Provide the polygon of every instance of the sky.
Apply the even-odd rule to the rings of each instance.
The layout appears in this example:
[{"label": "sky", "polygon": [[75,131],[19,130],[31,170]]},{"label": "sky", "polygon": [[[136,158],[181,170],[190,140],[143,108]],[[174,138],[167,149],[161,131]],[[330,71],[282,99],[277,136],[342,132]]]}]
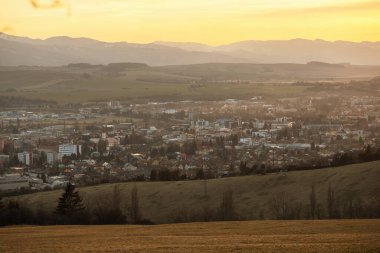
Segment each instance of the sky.
[{"label": "sky", "polygon": [[197,42],[213,45],[220,45],[245,40],[282,40],[298,38],[313,39],[359,41],[380,41],[380,0],[227,0],[51,0],[0,0],[0,31],[10,34],[42,39],[54,36],[86,37],[106,41],[124,41],[140,43],[149,43],[155,41]]}]

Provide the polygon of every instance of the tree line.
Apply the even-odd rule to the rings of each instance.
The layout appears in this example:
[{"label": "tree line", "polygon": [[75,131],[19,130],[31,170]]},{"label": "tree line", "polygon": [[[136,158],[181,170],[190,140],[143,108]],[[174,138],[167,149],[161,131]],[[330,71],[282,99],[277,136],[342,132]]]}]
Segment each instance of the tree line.
[{"label": "tree line", "polygon": [[308,200],[300,200],[286,192],[279,192],[273,194],[267,199],[269,203],[267,207],[263,208],[259,206],[253,207],[252,212],[256,212],[256,217],[250,217],[238,214],[234,198],[233,191],[229,188],[224,191],[218,207],[212,208],[208,205],[210,198],[205,205],[195,208],[180,208],[173,211],[171,221],[175,223],[180,222],[194,222],[252,220],[307,220],[330,219],[371,219],[380,218],[380,195],[373,193],[372,195],[364,197],[354,192],[349,192],[342,196],[337,196],[335,187],[329,184],[324,194],[317,194],[317,188],[313,185],[311,186]]},{"label": "tree line", "polygon": [[[210,206],[212,196],[207,195],[207,183],[205,179],[205,192],[200,203],[205,203],[193,208],[185,207],[173,207],[173,211],[169,214],[168,221],[174,223],[245,220],[254,219],[260,220],[265,219],[289,220],[318,219],[343,219],[380,218],[380,195],[375,193],[364,197],[354,192],[348,192],[338,197],[335,187],[331,184],[323,191],[317,191],[316,186],[311,185],[308,200],[301,200],[285,192],[274,193],[267,199],[268,204],[265,208],[260,206],[252,207],[252,212],[256,212],[256,217],[240,215],[237,211],[234,192],[231,188],[227,188],[223,191],[222,196],[217,206]],[[43,225],[76,224],[154,224],[153,222],[143,216],[140,208],[138,190],[135,184],[130,193],[130,205],[126,208],[121,207],[123,197],[120,188],[116,185],[110,194],[103,193],[85,204],[74,185],[68,183],[58,201],[57,208],[51,213],[40,207],[33,209],[15,200],[11,199],[6,202],[0,200],[0,225],[16,225],[20,224]]]},{"label": "tree line", "polygon": [[61,196],[58,200],[58,204],[53,212],[49,212],[41,206],[33,209],[24,204],[12,199],[8,200],[6,203],[0,199],[0,226],[25,224],[36,225],[55,225],[76,224],[80,225],[101,224],[154,224],[150,220],[143,218],[140,211],[138,194],[138,190],[136,186],[133,187],[131,193],[131,202],[126,212],[121,206],[121,200],[122,196],[120,188],[117,186],[114,187],[110,195],[106,195],[98,196],[87,203],[85,203],[73,184],[68,183],[65,188]]}]

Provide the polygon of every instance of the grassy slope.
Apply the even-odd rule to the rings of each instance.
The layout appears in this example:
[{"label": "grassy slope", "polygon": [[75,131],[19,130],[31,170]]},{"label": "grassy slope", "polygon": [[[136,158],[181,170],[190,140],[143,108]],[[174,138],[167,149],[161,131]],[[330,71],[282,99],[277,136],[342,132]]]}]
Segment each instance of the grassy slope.
[{"label": "grassy slope", "polygon": [[309,80],[344,79],[367,78],[371,76],[379,75],[380,66],[349,66],[345,67],[325,64],[320,65],[306,64],[290,64],[286,63],[272,64],[259,64],[239,63],[235,64],[223,63],[208,63],[206,64],[183,65],[154,67],[162,72],[172,74],[192,76],[202,78],[219,79],[217,80],[230,79],[237,79],[263,81],[270,81]]},{"label": "grassy slope", "polygon": [[[194,65],[134,68],[124,70],[122,76],[113,76],[101,71],[100,67],[79,69],[63,67],[22,67],[16,68],[4,67],[0,68],[0,91],[6,95],[21,96],[26,96],[30,98],[37,98],[48,99],[60,102],[76,102],[92,100],[123,99],[165,100],[176,99],[218,99],[248,97],[256,95],[276,96],[293,95],[301,94],[306,88],[287,84],[275,85],[267,83],[287,82],[297,80],[355,79],[370,78],[380,74],[380,67],[372,67],[366,66],[362,67],[354,66],[344,68],[333,66],[317,66],[297,64],[200,64]],[[266,83],[262,85],[250,84],[205,84],[200,87],[193,87],[188,80],[201,80],[249,80]],[[17,92],[4,92],[13,87]],[[84,76],[89,74],[90,78]]]},{"label": "grassy slope", "polygon": [[[217,208],[222,197],[222,192],[229,187],[233,190],[237,213],[240,217],[251,219],[259,218],[260,212],[264,213],[266,218],[270,218],[269,203],[274,194],[285,192],[292,198],[308,203],[311,185],[315,183],[317,196],[319,202],[324,202],[326,198],[326,192],[330,183],[334,186],[338,197],[343,197],[350,193],[365,197],[372,196],[380,191],[379,181],[380,177],[380,161],[325,169],[305,171],[297,171],[284,174],[270,174],[263,176],[246,176],[207,180],[208,197],[204,197],[204,187],[205,183],[203,180],[170,182],[140,182],[136,183],[139,193],[141,210],[144,216],[158,223],[172,222],[176,213],[185,210],[198,210],[207,205],[213,209]],[[54,210],[62,190],[54,191],[37,193],[17,197],[21,200],[35,207],[40,207]],[[98,199],[112,192],[114,184],[108,184],[78,189],[87,202],[94,198]],[[122,207],[129,206],[130,192],[135,183],[120,183],[119,186],[122,192]]]},{"label": "grassy slope", "polygon": [[0,251],[9,253],[20,252],[157,252],[275,252],[380,252],[380,220],[357,220],[319,221],[261,221],[239,222],[199,223],[149,226],[58,226],[36,227],[14,227],[0,228]]}]

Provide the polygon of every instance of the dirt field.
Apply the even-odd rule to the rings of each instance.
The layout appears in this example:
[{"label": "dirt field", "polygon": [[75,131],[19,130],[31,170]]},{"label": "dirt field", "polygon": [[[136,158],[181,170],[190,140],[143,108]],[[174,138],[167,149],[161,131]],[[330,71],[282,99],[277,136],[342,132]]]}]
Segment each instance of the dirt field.
[{"label": "dirt field", "polygon": [[72,253],[79,252],[380,252],[380,220],[347,220],[331,221],[323,220],[321,221],[259,221],[237,222],[197,223],[167,225],[145,226],[130,226],[126,225],[112,226],[58,226],[36,227],[8,227],[0,229],[0,252],[68,252]]}]

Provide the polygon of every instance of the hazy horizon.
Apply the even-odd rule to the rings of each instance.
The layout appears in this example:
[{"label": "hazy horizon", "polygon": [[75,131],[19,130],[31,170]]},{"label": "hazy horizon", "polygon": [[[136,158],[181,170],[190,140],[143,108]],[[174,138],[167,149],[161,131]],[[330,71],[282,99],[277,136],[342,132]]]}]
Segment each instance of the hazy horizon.
[{"label": "hazy horizon", "polygon": [[263,2],[255,0],[254,1],[240,0],[234,2],[213,0],[207,1],[196,0],[191,2],[167,0],[153,1],[102,1],[98,0],[88,1],[77,1],[61,0],[55,1],[43,0],[15,1],[3,0],[0,12],[0,31],[16,35],[37,38],[46,38],[58,35],[74,37],[86,37],[108,42],[127,41],[133,43],[149,43],[155,41],[195,42],[214,46],[249,40],[287,40],[297,38],[302,38],[311,40],[318,39],[329,41],[350,41],[355,42],[380,40],[380,2],[371,0],[366,1],[352,0],[347,1],[339,0],[328,1],[324,0],[313,1],[305,0],[294,2],[289,0],[280,2],[272,0]]},{"label": "hazy horizon", "polygon": [[220,44],[213,44],[205,43],[198,41],[182,41],[176,40],[178,41],[162,40],[154,40],[146,42],[134,42],[126,40],[108,40],[98,39],[93,37],[79,36],[72,36],[65,34],[60,34],[44,37],[36,37],[25,35],[19,34],[15,34],[4,32],[0,32],[0,39],[3,36],[10,36],[15,37],[26,38],[34,40],[48,40],[54,38],[59,38],[84,39],[94,40],[96,41],[108,43],[121,43],[142,44],[165,43],[197,44],[212,47],[218,47],[237,43],[242,42],[248,42],[252,41],[257,42],[261,42],[284,41],[291,41],[298,40],[318,42],[318,41],[332,43],[342,42],[357,43],[357,44],[364,43],[380,43],[380,39],[371,41],[369,40],[356,41],[348,40],[341,40],[339,39],[335,40],[331,40],[320,38],[311,39],[307,38],[297,37],[285,39],[258,39],[254,38],[243,40],[238,40]]},{"label": "hazy horizon", "polygon": [[139,44],[127,41],[121,42],[106,42],[84,37],[79,38],[64,36],[55,36],[44,40],[8,35],[3,33],[0,37],[0,53],[1,57],[0,66],[34,65],[53,66],[81,62],[86,62],[92,64],[106,64],[116,62],[139,62],[154,66],[161,65],[180,65],[217,62],[222,63],[295,63],[304,64],[313,61],[331,63],[349,63],[355,65],[380,65],[380,51],[379,42],[362,42],[362,43],[343,41],[308,40],[304,39],[258,41],[260,40],[237,41],[233,43],[215,46],[193,42],[156,41],[146,44]]}]

